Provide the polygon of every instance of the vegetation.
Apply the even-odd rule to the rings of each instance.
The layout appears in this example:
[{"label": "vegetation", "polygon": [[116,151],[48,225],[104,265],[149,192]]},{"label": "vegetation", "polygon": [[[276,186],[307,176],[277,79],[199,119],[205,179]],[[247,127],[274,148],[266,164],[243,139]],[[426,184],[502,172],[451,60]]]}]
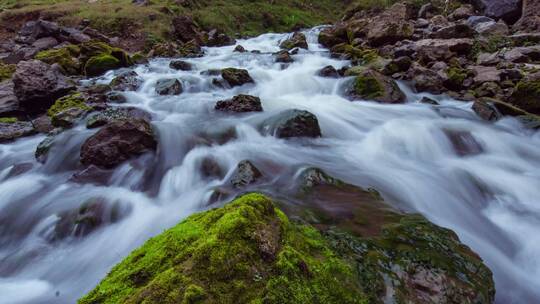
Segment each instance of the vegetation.
[{"label": "vegetation", "polygon": [[0,117],[0,123],[14,123],[18,122],[18,119],[14,117]]},{"label": "vegetation", "polygon": [[84,110],[90,110],[89,106],[85,104],[85,100],[80,93],[76,93],[71,95],[66,96],[59,99],[48,109],[47,114],[51,118],[60,113],[66,110],[73,108],[78,108]]},{"label": "vegetation", "polygon": [[177,1],[148,1],[150,5],[140,6],[133,4],[131,0],[118,0],[98,1],[94,4],[84,0],[0,0],[0,8],[5,10],[0,16],[4,21],[17,19],[17,16],[46,10],[46,14],[52,17],[64,25],[77,25],[84,19],[89,20],[91,26],[112,36],[125,37],[131,35],[143,35],[148,40],[154,43],[165,41],[168,35],[170,22],[174,16],[184,14],[192,15],[197,23],[204,29],[218,28],[232,35],[249,36],[271,31],[280,32],[290,31],[295,26],[312,26],[337,20],[345,8],[348,1],[318,0],[311,1],[303,0],[276,0],[272,1],[262,0],[245,1],[241,0],[209,0],[195,1],[191,0],[183,1],[181,6]]},{"label": "vegetation", "polygon": [[7,79],[10,79],[12,75],[15,71],[15,65],[10,65],[0,62],[0,82],[1,82]]}]

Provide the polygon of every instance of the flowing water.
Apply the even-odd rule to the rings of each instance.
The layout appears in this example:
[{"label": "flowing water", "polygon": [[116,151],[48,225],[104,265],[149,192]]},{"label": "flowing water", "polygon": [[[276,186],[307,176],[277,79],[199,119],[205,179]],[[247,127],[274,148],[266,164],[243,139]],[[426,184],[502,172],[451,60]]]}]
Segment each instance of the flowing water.
[{"label": "flowing water", "polygon": [[[205,57],[187,60],[195,66],[192,72],[177,71],[167,68],[170,60],[160,59],[134,68],[146,81],[139,91],[126,93],[128,104],[151,112],[159,141],[158,151],[118,166],[108,180],[108,186],[70,182],[72,175],[79,170],[78,157],[81,143],[96,130],[87,130],[83,124],[58,135],[45,165],[34,161],[34,149],[45,136],[39,135],[0,145],[0,303],[71,303],[95,286],[115,264],[150,237],[172,226],[191,213],[207,208],[213,189],[225,183],[239,161],[250,158],[269,178],[265,183],[270,187],[291,180],[295,172],[307,166],[319,167],[331,174],[353,184],[378,188],[388,202],[402,210],[422,213],[435,223],[455,230],[463,242],[478,252],[495,274],[498,303],[539,303],[540,296],[540,133],[525,129],[513,118],[505,118],[494,124],[483,122],[472,113],[470,103],[458,102],[447,97],[413,93],[405,84],[400,84],[407,96],[407,103],[400,105],[385,105],[363,101],[351,102],[342,96],[349,79],[319,78],[315,73],[325,65],[344,66],[349,62],[332,59],[316,42],[317,29],[307,31],[310,51],[302,50],[287,68],[275,62],[271,53],[276,51],[285,34],[269,34],[237,42],[249,50],[260,50],[261,54],[233,52],[234,46],[206,49]],[[83,238],[75,237],[53,240],[54,228],[61,212],[79,207],[83,201],[96,197],[104,198],[109,205],[105,212],[120,214],[121,219],[105,225]],[[323,137],[318,139],[285,140],[259,134],[256,126],[271,115],[290,108],[309,110],[318,117]],[[261,97],[264,112],[239,115],[217,113],[212,109],[216,101],[229,98],[241,92]],[[200,72],[228,67],[247,68],[257,84],[220,90],[211,84],[213,77]],[[178,96],[157,96],[154,91],[156,80],[174,76],[182,80],[185,92]],[[208,178],[201,174],[201,165],[206,158],[214,159],[225,173],[223,177]],[[440,107],[418,102],[424,95],[438,100]],[[96,81],[107,84],[115,74],[110,72]],[[237,136],[226,140],[232,129]]]}]

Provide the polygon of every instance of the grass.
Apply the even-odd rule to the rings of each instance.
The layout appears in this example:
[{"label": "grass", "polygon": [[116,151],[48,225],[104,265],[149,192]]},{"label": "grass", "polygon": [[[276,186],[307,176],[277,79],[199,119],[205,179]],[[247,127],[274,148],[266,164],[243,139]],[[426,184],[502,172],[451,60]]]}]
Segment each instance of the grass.
[{"label": "grass", "polygon": [[267,32],[286,32],[298,26],[309,27],[324,23],[336,22],[351,0],[276,0],[272,1],[264,0],[214,0],[186,1],[185,6],[178,5],[174,0],[162,1],[152,1],[146,6],[136,6],[129,0],[105,0],[92,3],[82,0],[0,0],[0,20],[4,22],[21,19],[17,17],[38,12],[65,25],[72,26],[79,24],[83,19],[88,19],[93,27],[109,35],[123,37],[140,34],[150,41],[165,40],[169,37],[169,29],[170,21],[174,16],[188,14],[193,16],[195,21],[203,28],[207,30],[215,28],[221,29],[231,35],[240,36],[252,36]]}]

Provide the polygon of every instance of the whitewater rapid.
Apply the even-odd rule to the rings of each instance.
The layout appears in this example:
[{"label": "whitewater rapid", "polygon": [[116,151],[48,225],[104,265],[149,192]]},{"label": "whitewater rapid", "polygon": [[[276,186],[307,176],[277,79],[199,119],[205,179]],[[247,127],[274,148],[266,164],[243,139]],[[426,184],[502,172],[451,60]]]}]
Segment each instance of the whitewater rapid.
[{"label": "whitewater rapid", "polygon": [[[87,130],[83,123],[58,135],[44,165],[34,160],[35,147],[46,136],[38,135],[0,145],[0,304],[40,303],[72,303],[95,286],[113,266],[146,240],[195,212],[206,209],[213,190],[226,182],[240,160],[251,159],[269,179],[265,184],[266,189],[292,178],[298,169],[308,166],[321,168],[330,174],[356,185],[377,188],[389,203],[404,211],[419,212],[435,223],[452,229],[485,260],[495,276],[498,303],[539,303],[540,296],[540,133],[524,128],[514,118],[504,118],[495,123],[483,122],[471,111],[471,103],[460,102],[447,97],[413,93],[404,82],[399,84],[407,96],[407,104],[387,105],[364,101],[352,102],[342,96],[350,78],[333,79],[316,76],[318,70],[330,64],[338,69],[350,63],[334,59],[315,42],[319,28],[306,31],[310,50],[301,50],[288,67],[275,63],[273,54],[287,34],[267,34],[251,39],[238,41],[247,51],[258,50],[262,53],[233,53],[234,46],[205,49],[205,57],[186,60],[194,66],[193,71],[178,71],[168,68],[170,59],[157,59],[133,69],[144,78],[144,85],[136,92],[126,92],[127,104],[151,112],[159,143],[158,151],[118,166],[106,186],[73,183],[69,178],[79,170],[79,149],[85,139],[97,130]],[[83,238],[70,238],[54,242],[50,240],[59,212],[77,208],[85,201],[95,197],[105,198],[124,216],[121,220],[104,226]],[[262,135],[256,130],[259,123],[282,110],[291,108],[308,110],[318,116],[323,138],[304,140],[285,140]],[[241,93],[259,96],[265,112],[239,115],[218,113],[212,109],[216,101],[228,98]],[[257,84],[220,90],[212,85],[212,76],[200,72],[228,67],[246,68]],[[157,79],[173,77],[182,80],[184,91],[180,96],[158,96],[154,90]],[[221,178],[203,176],[200,169],[205,157],[214,159],[226,174]],[[465,153],[457,153],[448,133],[464,134]],[[118,71],[112,71],[94,81],[108,84]],[[418,102],[424,95],[437,100],[441,105],[433,106]],[[223,140],[232,129],[236,135],[233,139]],[[24,174],[12,173],[23,167]]]}]

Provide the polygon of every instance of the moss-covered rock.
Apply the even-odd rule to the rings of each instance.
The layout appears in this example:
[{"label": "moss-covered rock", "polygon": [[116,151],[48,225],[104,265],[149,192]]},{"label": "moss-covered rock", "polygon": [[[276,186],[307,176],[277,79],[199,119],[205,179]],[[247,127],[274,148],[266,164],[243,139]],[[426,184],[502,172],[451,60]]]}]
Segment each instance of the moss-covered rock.
[{"label": "moss-covered rock", "polygon": [[535,114],[540,116],[540,80],[534,80],[530,81],[524,80],[518,83],[515,88],[513,93],[510,98],[510,103],[527,112]]},{"label": "moss-covered rock", "polygon": [[6,123],[6,124],[10,123],[14,123],[18,122],[18,119],[15,117],[0,117],[0,123]]},{"label": "moss-covered rock", "polygon": [[354,80],[352,87],[349,93],[354,99],[361,99],[374,100],[383,103],[400,103],[405,101],[405,95],[394,80],[372,69],[368,69],[359,73]]},{"label": "moss-covered rock", "polygon": [[12,75],[15,71],[16,70],[16,66],[12,64],[5,64],[1,62],[0,63],[0,82],[4,81],[5,80],[10,79]]},{"label": "moss-covered rock", "polygon": [[354,269],[345,261],[336,256],[325,239],[313,227],[294,224],[278,209],[270,199],[260,194],[246,194],[223,207],[194,215],[160,235],[150,240],[115,267],[99,285],[78,302],[82,304],[97,303],[306,303],[368,303],[355,280]]},{"label": "moss-covered rock", "polygon": [[84,69],[85,75],[90,76],[96,76],[100,75],[109,70],[116,69],[122,67],[121,61],[109,54],[101,54],[91,57],[86,63]]},{"label": "moss-covered rock", "polygon": [[81,93],[73,93],[73,94],[65,96],[59,99],[48,109],[47,114],[51,119],[54,119],[55,115],[65,111],[74,108],[79,109],[87,111],[92,109],[85,103],[85,99]]},{"label": "moss-covered rock", "polygon": [[181,223],[149,241],[116,266],[96,288],[78,302],[82,304],[133,303],[382,303],[492,303],[494,298],[494,285],[491,272],[476,254],[460,242],[455,233],[431,223],[419,215],[408,215],[397,212],[384,203],[380,194],[372,189],[365,190],[329,176],[321,170],[312,168],[302,171],[295,187],[298,192],[276,202],[261,194],[253,193],[242,196],[220,208],[193,215]]},{"label": "moss-covered rock", "polygon": [[80,73],[80,69],[81,67],[78,58],[80,51],[79,47],[74,45],[70,45],[61,48],[42,51],[36,54],[35,58],[49,64],[58,63],[65,73],[71,75],[76,75]]}]

